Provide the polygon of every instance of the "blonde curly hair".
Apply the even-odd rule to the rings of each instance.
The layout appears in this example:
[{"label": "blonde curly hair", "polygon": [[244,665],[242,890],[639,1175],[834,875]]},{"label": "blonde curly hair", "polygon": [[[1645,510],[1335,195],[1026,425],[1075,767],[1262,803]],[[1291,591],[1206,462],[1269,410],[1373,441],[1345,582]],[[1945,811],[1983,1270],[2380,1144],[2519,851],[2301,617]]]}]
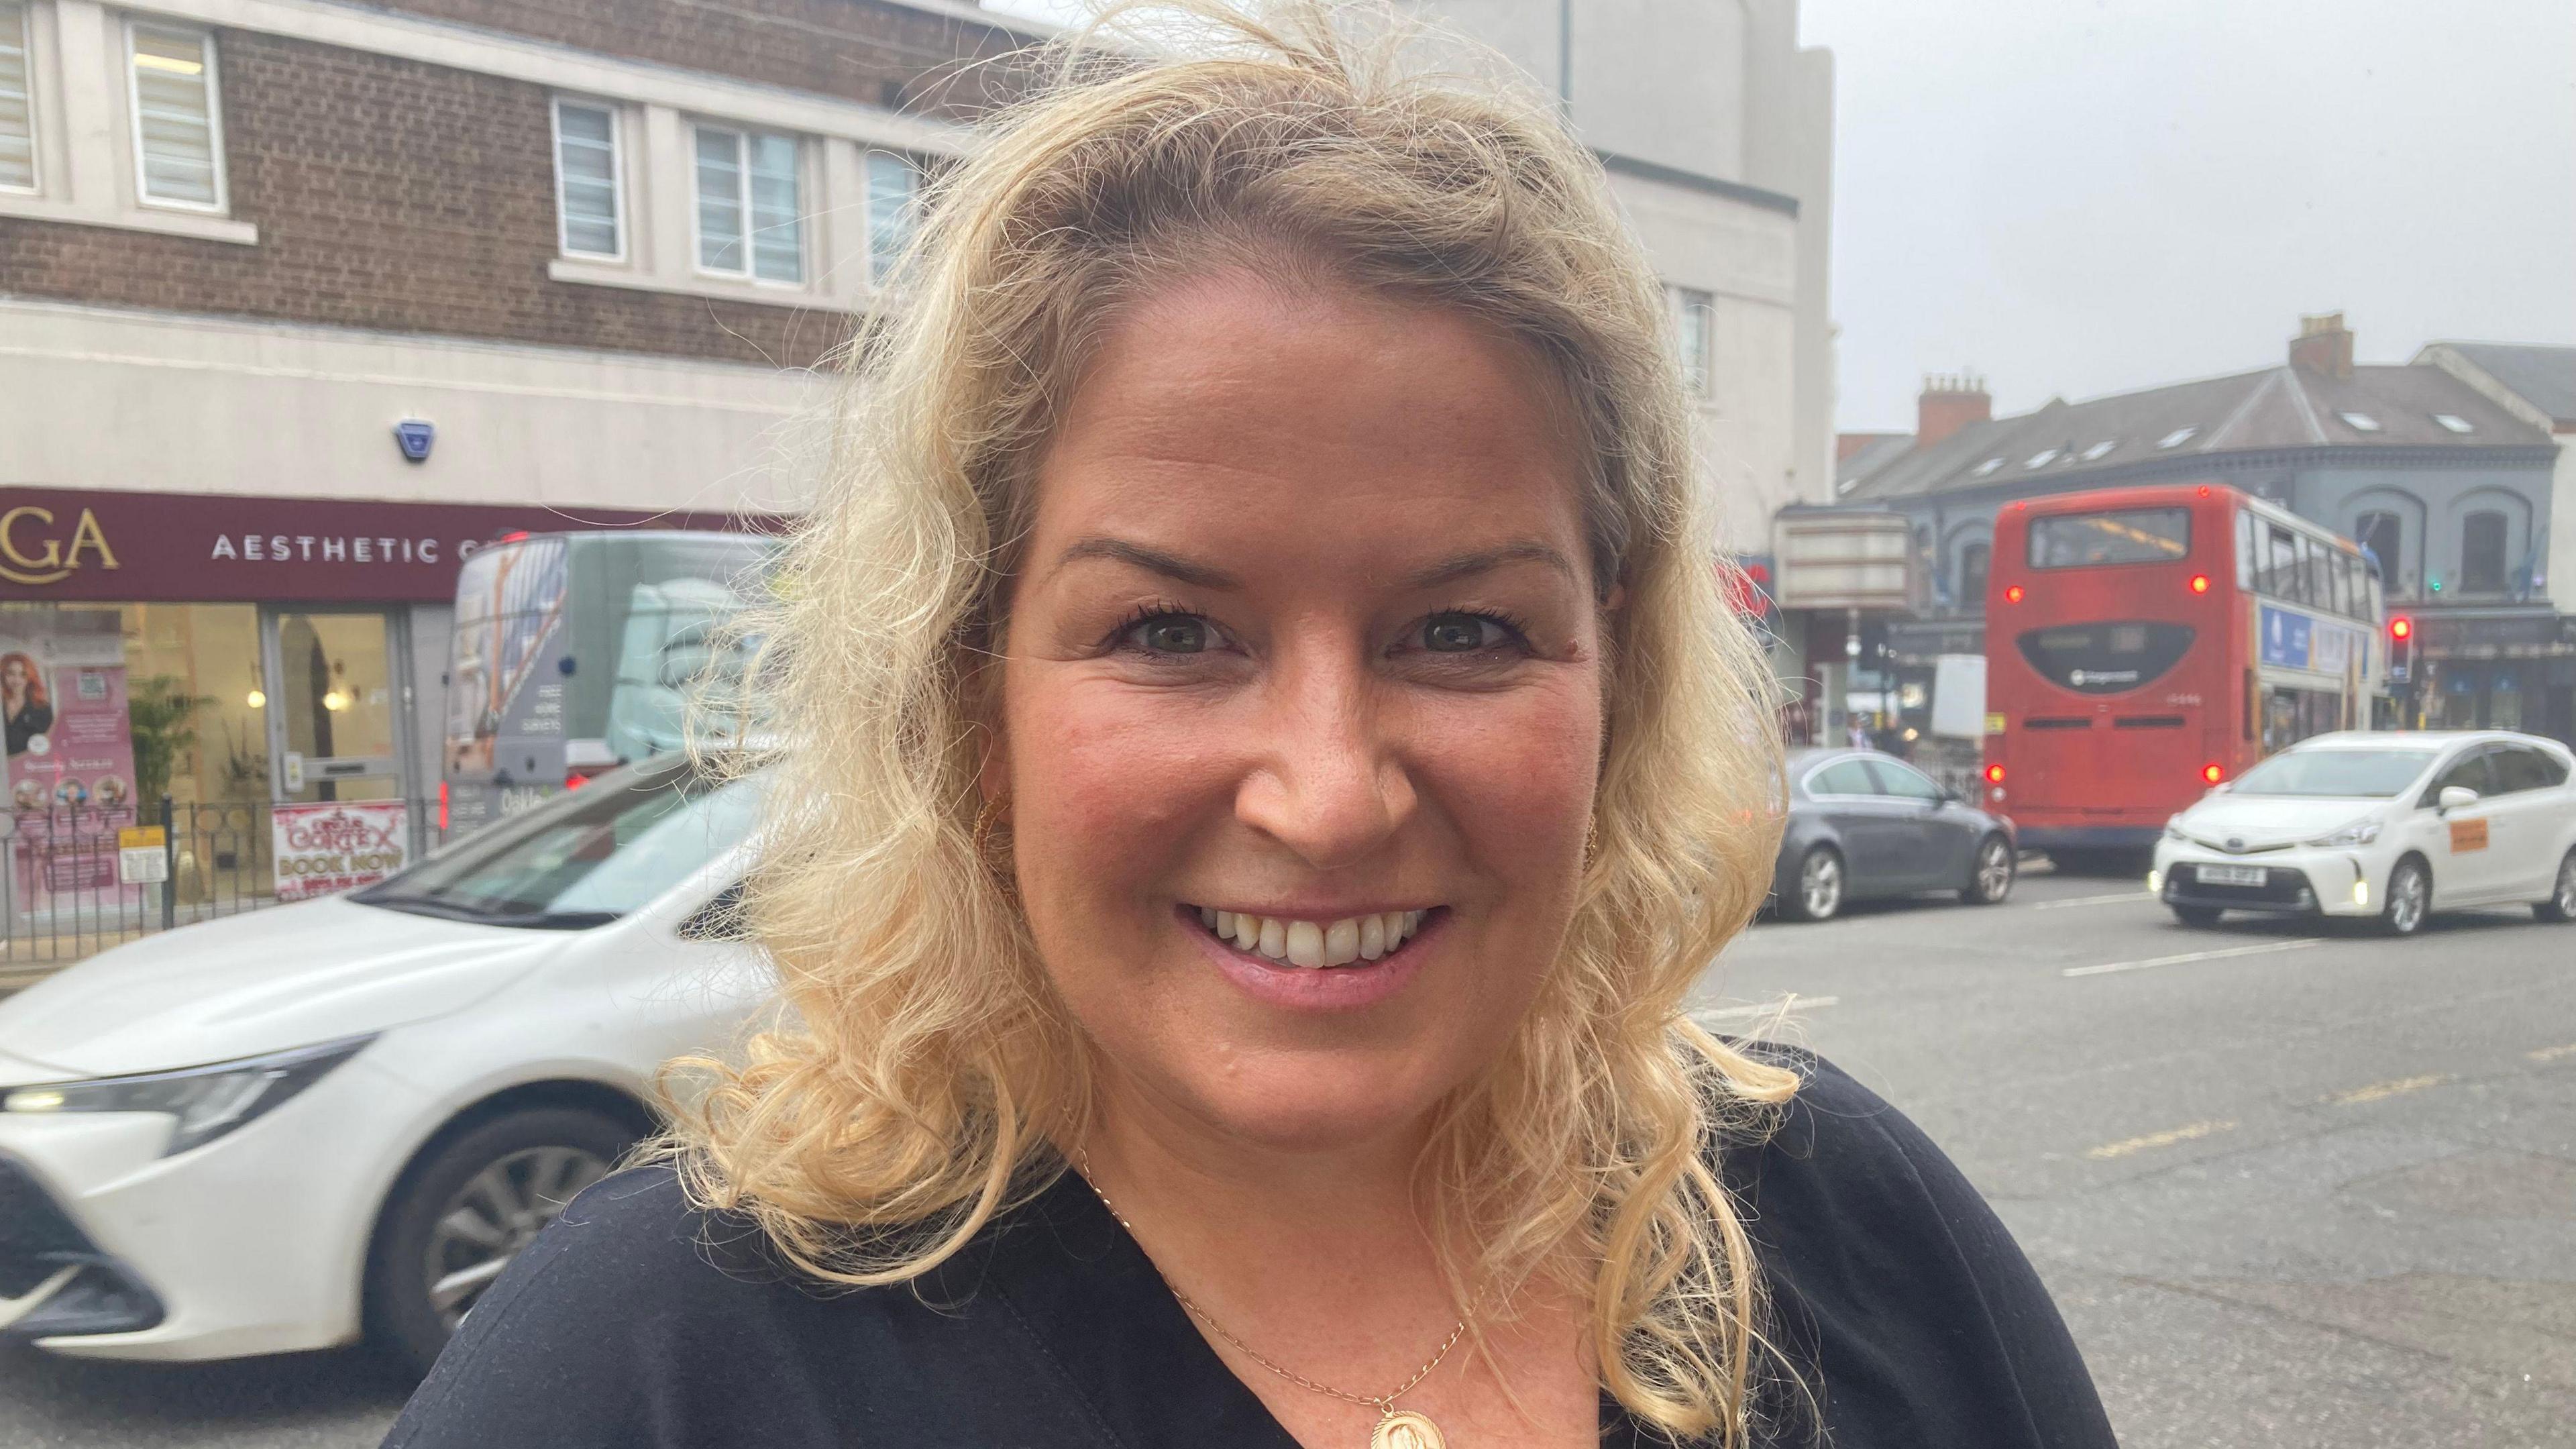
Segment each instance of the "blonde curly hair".
[{"label": "blonde curly hair", "polygon": [[701,1206],[749,1215],[803,1272],[851,1287],[915,1281],[1065,1170],[1055,1143],[1076,1140],[1092,1110],[1092,1065],[1006,889],[978,853],[976,773],[1036,463],[1092,345],[1126,302],[1183,274],[1266,255],[1346,286],[1466,312],[1525,344],[1561,390],[1589,467],[1580,482],[1597,579],[1625,594],[1609,625],[1606,737],[1589,863],[1564,951],[1500,1061],[1442,1106],[1422,1167],[1443,1265],[1460,1294],[1547,1278],[1585,1297],[1604,1385],[1637,1418],[1675,1437],[1742,1442],[1761,1351],[1761,1298],[1752,1249],[1715,1165],[1718,1145],[1759,1133],[1798,1085],[1793,1072],[1729,1049],[1682,1014],[1688,988],[1765,897],[1777,842],[1780,760],[1763,655],[1723,600],[1659,284],[1618,217],[1598,164],[1538,101],[1424,70],[1422,46],[1346,6],[1306,0],[1249,13],[1215,0],[1180,0],[1181,40],[1142,53],[1069,47],[1049,83],[992,119],[971,156],[937,179],[897,288],[903,305],[859,348],[823,492],[788,550],[773,605],[745,626],[763,638],[762,728],[779,741],[764,852],[746,893],[746,921],[777,967],[789,1012],[730,1061],[688,1064],[702,1078],[664,1150]]}]

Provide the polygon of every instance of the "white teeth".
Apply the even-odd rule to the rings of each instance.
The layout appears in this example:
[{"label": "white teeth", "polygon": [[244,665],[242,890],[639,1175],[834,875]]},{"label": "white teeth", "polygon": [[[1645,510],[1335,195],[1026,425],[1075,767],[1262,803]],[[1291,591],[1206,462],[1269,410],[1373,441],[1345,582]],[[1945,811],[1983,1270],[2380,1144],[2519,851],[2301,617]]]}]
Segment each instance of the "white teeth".
[{"label": "white teeth", "polygon": [[1387,912],[1339,919],[1327,923],[1260,916],[1205,907],[1193,907],[1203,924],[1216,936],[1242,949],[1304,968],[1343,966],[1359,960],[1376,960],[1391,953],[1418,932],[1428,912],[1420,910]]},{"label": "white teeth", "polygon": [[1355,919],[1344,919],[1333,923],[1322,934],[1322,948],[1323,964],[1329,966],[1344,965],[1358,959],[1358,927]]}]

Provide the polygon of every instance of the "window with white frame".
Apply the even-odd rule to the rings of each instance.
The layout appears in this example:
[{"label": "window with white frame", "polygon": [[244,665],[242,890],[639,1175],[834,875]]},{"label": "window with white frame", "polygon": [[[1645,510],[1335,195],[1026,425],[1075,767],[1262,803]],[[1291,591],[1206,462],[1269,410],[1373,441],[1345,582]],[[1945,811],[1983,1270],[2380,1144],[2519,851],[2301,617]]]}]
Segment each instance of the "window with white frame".
[{"label": "window with white frame", "polygon": [[869,251],[869,273],[871,285],[881,285],[908,243],[914,223],[921,178],[920,166],[912,158],[898,153],[872,150],[867,156],[867,208]]},{"label": "window with white frame", "polygon": [[1713,296],[1705,291],[1669,286],[1667,292],[1674,316],[1679,361],[1685,384],[1692,396],[1703,398],[1710,392],[1715,324]]},{"label": "window with white frame", "polygon": [[16,0],[0,0],[0,189],[35,190],[37,183],[34,144],[31,72],[29,57],[29,24],[25,5]]},{"label": "window with white frame", "polygon": [[612,107],[567,99],[556,99],[553,111],[560,251],[567,256],[622,260],[624,256],[623,193],[618,145],[618,116]]},{"label": "window with white frame", "polygon": [[793,137],[703,125],[695,127],[697,265],[704,272],[783,284],[801,284],[805,279],[799,143]]},{"label": "window with white frame", "polygon": [[142,203],[209,211],[223,211],[225,200],[215,49],[205,32],[134,23],[127,28],[127,45],[138,198]]}]

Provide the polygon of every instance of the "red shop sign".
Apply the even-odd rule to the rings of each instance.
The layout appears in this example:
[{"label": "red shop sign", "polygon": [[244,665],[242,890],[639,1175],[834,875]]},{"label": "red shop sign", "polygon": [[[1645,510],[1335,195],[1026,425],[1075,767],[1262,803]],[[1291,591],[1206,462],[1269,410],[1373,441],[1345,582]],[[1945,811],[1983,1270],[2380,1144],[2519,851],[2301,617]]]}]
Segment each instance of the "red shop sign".
[{"label": "red shop sign", "polygon": [[459,565],[484,543],[511,533],[630,528],[773,531],[783,521],[775,517],[520,505],[470,505],[0,487],[0,600],[225,602],[437,602],[452,599]]}]

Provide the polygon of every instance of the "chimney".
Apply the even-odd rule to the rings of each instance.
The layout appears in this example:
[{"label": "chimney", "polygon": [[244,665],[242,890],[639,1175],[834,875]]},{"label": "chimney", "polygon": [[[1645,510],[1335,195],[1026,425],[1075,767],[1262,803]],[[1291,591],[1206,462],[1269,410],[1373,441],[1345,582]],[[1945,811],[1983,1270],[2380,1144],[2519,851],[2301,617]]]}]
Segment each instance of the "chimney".
[{"label": "chimney", "polygon": [[2293,366],[2338,379],[2348,379],[2353,375],[2354,335],[2345,325],[2342,312],[2300,317],[2300,334],[2289,344],[2288,359]]},{"label": "chimney", "polygon": [[1945,376],[1927,376],[1918,400],[1918,425],[1915,443],[1917,449],[1928,449],[1956,433],[1968,424],[1992,420],[1992,402],[1982,377],[1962,374]]}]

